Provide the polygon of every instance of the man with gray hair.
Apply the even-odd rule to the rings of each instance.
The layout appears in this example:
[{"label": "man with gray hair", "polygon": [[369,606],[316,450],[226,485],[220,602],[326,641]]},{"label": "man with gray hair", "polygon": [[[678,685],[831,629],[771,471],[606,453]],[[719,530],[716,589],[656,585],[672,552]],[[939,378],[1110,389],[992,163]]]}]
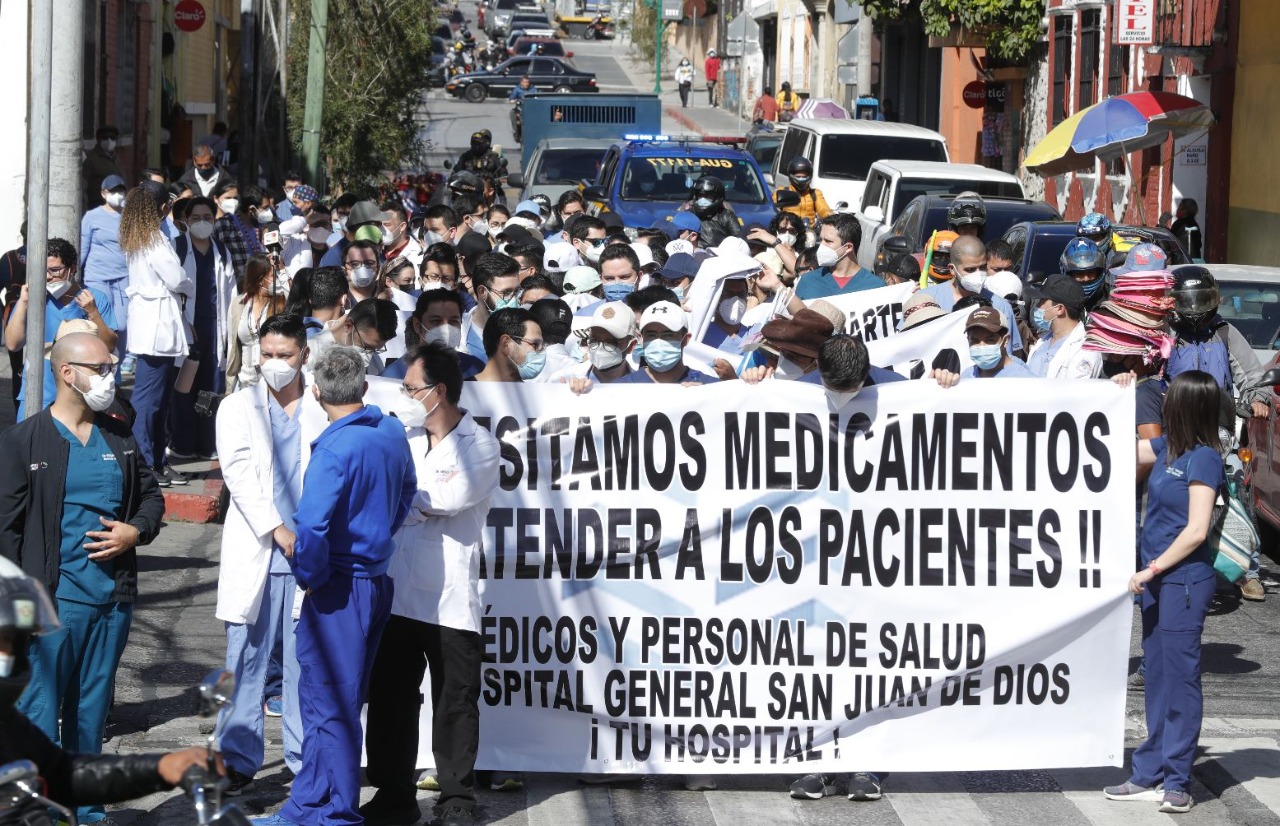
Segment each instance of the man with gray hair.
[{"label": "man with gray hair", "polygon": [[360,713],[380,637],[391,613],[393,586],[387,570],[395,547],[393,536],[406,518],[418,488],[404,425],[362,402],[367,388],[364,359],[356,348],[335,345],[318,356],[313,366],[313,392],[331,423],[313,443],[295,518],[296,538],[290,562],[299,587],[305,592],[296,630],[296,655],[300,667],[299,694],[304,735],[301,770],[293,783],[291,797],[279,814],[252,821],[279,826],[291,824],[360,823],[358,812],[362,737]]},{"label": "man with gray hair", "polygon": [[230,173],[219,165],[214,151],[207,143],[195,146],[192,156],[192,165],[179,180],[179,184],[185,184],[205,198],[211,197],[223,184],[235,182]]}]

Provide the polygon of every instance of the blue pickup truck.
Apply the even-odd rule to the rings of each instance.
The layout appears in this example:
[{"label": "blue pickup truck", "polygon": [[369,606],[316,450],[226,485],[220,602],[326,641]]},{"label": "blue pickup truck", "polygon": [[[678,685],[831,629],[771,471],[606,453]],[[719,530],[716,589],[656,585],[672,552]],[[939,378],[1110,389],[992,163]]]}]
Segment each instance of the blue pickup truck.
[{"label": "blue pickup truck", "polygon": [[712,174],[725,181],[726,201],[745,224],[758,223],[766,226],[776,213],[771,192],[755,159],[745,151],[727,146],[690,140],[674,140],[659,136],[633,136],[614,143],[606,152],[597,177],[584,188],[588,213],[597,215],[607,212],[617,213],[626,226],[651,226],[662,218],[669,216],[688,200],[693,184],[705,174]]}]

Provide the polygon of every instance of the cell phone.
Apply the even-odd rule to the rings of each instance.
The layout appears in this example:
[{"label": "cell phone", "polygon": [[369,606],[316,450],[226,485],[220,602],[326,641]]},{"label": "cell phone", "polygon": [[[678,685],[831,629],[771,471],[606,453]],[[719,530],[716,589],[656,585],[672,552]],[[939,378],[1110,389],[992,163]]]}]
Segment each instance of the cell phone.
[{"label": "cell phone", "polygon": [[197,392],[197,398],[194,408],[198,414],[207,417],[213,416],[216,412],[221,400],[221,396],[215,392],[203,390]]}]

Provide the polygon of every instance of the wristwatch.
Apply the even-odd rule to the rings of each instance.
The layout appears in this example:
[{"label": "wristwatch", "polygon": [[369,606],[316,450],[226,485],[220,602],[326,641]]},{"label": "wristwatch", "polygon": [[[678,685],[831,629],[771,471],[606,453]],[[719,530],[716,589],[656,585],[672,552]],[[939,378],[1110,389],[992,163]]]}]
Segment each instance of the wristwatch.
[{"label": "wristwatch", "polygon": [[769,244],[770,248],[775,248],[780,245],[781,241],[775,237],[775,240]]}]

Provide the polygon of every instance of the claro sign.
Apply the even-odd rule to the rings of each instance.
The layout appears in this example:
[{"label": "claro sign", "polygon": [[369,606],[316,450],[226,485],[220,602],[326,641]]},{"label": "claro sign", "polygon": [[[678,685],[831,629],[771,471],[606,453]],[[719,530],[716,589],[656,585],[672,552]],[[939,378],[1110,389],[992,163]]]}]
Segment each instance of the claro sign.
[{"label": "claro sign", "polygon": [[189,33],[197,31],[204,25],[206,18],[206,12],[203,6],[196,0],[181,0],[174,8],[174,24],[181,31]]}]

